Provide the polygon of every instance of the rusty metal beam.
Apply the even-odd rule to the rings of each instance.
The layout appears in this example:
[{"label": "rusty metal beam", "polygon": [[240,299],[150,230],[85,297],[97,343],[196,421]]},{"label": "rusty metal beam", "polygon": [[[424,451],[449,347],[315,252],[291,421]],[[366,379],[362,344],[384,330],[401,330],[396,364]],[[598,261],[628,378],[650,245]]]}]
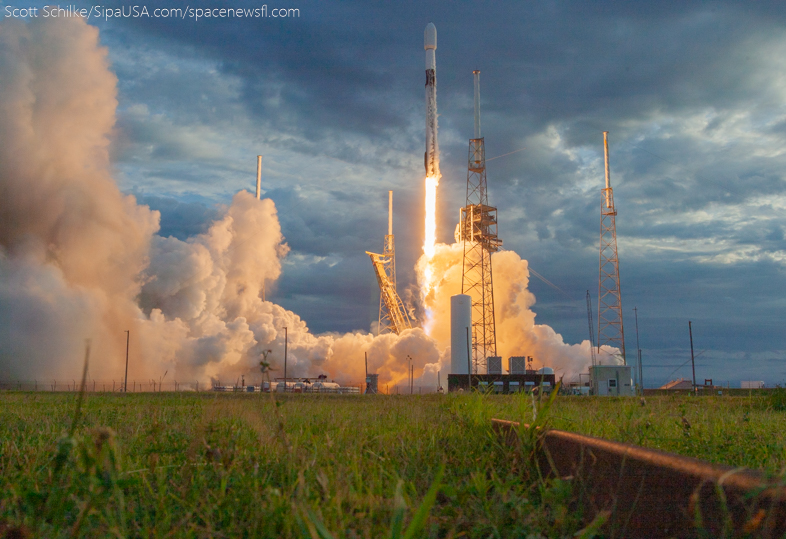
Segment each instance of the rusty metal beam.
[{"label": "rusty metal beam", "polygon": [[[604,536],[634,538],[699,537],[783,537],[786,532],[786,490],[783,478],[769,478],[761,472],[744,468],[735,469],[665,452],[557,430],[545,430],[538,437],[537,460],[542,472],[552,477],[569,478],[574,482],[578,499],[588,523],[602,512],[611,512],[603,530]],[[520,444],[518,423],[493,419],[493,429],[511,445]]]}]

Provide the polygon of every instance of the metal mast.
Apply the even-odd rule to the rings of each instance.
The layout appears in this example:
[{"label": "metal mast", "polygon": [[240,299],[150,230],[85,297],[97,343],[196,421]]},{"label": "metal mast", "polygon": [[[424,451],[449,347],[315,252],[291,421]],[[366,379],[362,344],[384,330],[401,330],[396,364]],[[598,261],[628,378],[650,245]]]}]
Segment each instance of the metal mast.
[{"label": "metal mast", "polygon": [[366,252],[371,258],[380,289],[380,303],[378,325],[378,334],[391,332],[399,335],[403,330],[411,328],[411,321],[402,301],[398,295],[396,289],[395,246],[394,237],[392,229],[392,191],[389,191],[389,206],[388,233],[385,238],[383,254]]},{"label": "metal mast", "polygon": [[591,359],[591,363],[593,367],[596,366],[597,362],[595,348],[595,341],[593,323],[592,311],[591,302],[591,297],[588,289],[586,295],[588,319],[588,324],[590,341]]},{"label": "metal mast", "polygon": [[484,139],[480,131],[479,70],[474,73],[474,93],[475,113],[474,122],[475,138],[469,140],[466,206],[460,210],[459,230],[458,239],[463,242],[463,260],[462,293],[472,296],[472,370],[475,374],[486,372],[488,357],[497,355],[496,342],[491,254],[499,250],[503,242],[497,237],[497,208],[489,206],[486,175]]},{"label": "metal mast", "polygon": [[606,187],[601,191],[599,277],[598,312],[598,333],[597,348],[599,353],[601,346],[606,345],[619,348],[624,365],[626,360],[619,274],[619,266],[615,218],[617,214],[614,204],[613,191],[610,185],[609,158],[607,132],[603,132],[604,138],[605,172]]}]

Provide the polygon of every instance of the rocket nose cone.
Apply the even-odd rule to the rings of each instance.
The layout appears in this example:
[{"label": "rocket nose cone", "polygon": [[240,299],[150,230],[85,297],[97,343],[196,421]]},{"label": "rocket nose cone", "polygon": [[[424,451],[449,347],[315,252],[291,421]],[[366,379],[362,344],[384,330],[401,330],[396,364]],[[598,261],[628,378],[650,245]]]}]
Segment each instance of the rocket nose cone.
[{"label": "rocket nose cone", "polygon": [[429,23],[425,28],[424,37],[424,47],[426,50],[431,49],[437,49],[437,39],[436,28],[433,23]]}]

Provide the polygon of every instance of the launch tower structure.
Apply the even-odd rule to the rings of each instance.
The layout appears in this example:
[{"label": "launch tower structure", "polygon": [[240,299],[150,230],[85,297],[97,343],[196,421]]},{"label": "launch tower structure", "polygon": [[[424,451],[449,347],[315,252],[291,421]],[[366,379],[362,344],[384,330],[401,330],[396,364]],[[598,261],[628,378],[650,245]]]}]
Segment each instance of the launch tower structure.
[{"label": "launch tower structure", "polygon": [[480,122],[479,71],[475,70],[474,75],[474,138],[469,140],[467,185],[466,190],[466,204],[460,211],[457,239],[463,242],[463,268],[461,293],[472,297],[472,369],[475,374],[485,374],[487,369],[487,357],[497,356],[491,255],[501,247],[502,243],[497,234],[497,208],[489,205],[485,161],[485,150],[484,139],[481,135]]},{"label": "launch tower structure", "polygon": [[370,256],[380,288],[380,300],[378,326],[378,334],[389,333],[399,334],[406,329],[411,329],[412,325],[405,307],[396,290],[395,245],[392,227],[392,191],[389,191],[389,206],[388,233],[385,237],[383,254],[365,252]]},{"label": "launch tower structure", "polygon": [[619,266],[615,218],[617,214],[614,203],[613,192],[610,183],[609,154],[608,145],[608,132],[603,132],[604,140],[605,172],[605,188],[601,192],[600,221],[599,278],[598,309],[598,330],[597,349],[599,354],[602,344],[619,348],[624,365],[626,362],[619,271]]}]

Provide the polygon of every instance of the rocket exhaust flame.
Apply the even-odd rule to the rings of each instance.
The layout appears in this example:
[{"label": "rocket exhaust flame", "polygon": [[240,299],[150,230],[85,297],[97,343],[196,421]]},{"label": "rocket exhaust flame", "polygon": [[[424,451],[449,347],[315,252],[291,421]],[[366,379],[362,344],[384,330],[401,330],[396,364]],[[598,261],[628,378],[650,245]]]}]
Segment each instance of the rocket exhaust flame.
[{"label": "rocket exhaust flame", "polygon": [[425,233],[424,252],[428,258],[432,258],[435,252],[436,234],[436,193],[439,180],[435,177],[427,177],[425,180],[425,203],[426,207],[425,226]]}]

